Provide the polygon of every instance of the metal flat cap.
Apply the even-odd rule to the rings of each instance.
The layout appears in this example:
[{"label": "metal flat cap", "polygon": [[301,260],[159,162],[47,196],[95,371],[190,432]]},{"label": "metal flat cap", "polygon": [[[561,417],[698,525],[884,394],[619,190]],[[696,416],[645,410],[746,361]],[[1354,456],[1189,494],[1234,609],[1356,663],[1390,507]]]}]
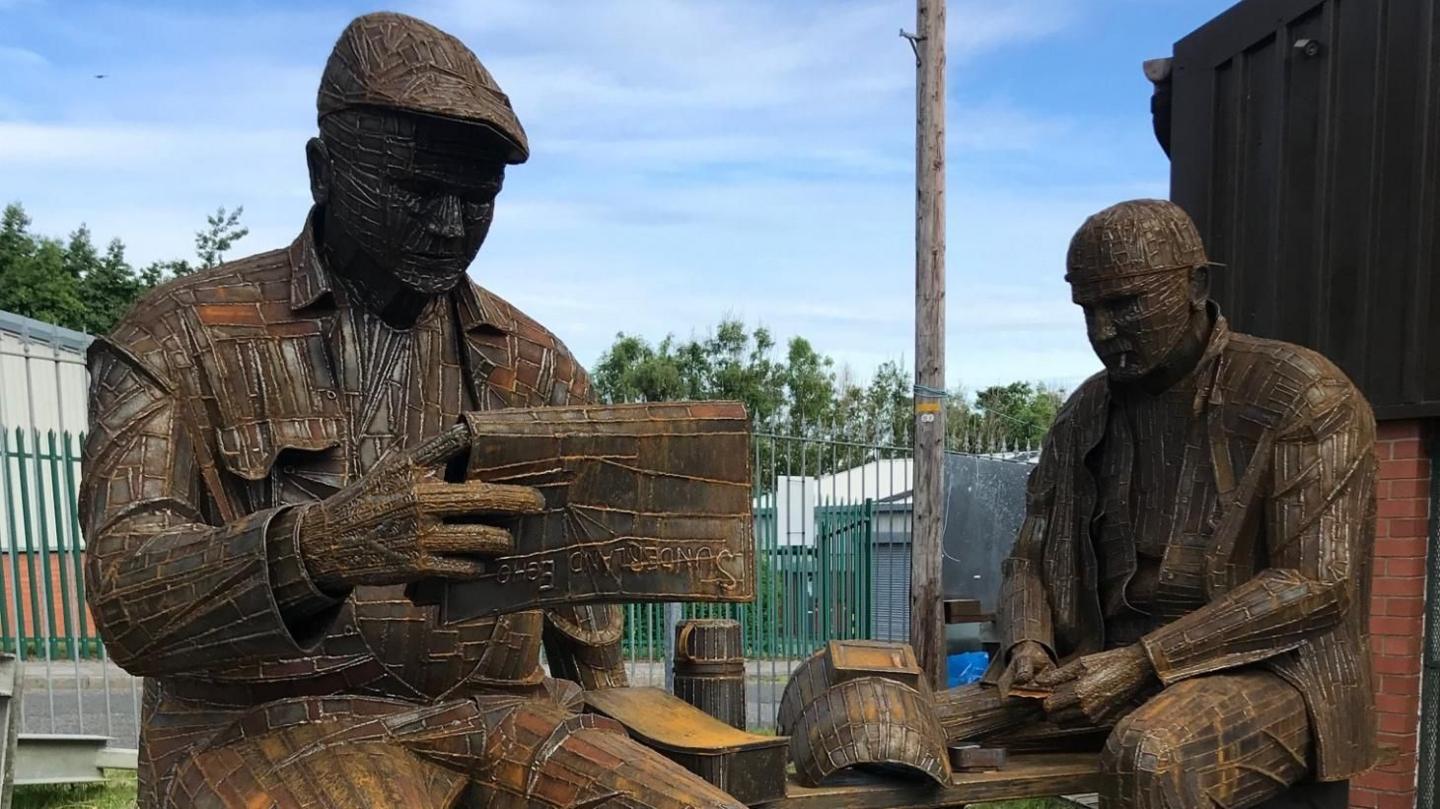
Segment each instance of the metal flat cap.
[{"label": "metal flat cap", "polygon": [[499,138],[506,146],[506,163],[521,164],[529,157],[527,137],[506,96],[475,54],[456,38],[419,19],[398,13],[380,12],[357,17],[342,32],[328,60],[321,79],[317,102],[318,117],[357,107],[383,108],[479,124]]}]

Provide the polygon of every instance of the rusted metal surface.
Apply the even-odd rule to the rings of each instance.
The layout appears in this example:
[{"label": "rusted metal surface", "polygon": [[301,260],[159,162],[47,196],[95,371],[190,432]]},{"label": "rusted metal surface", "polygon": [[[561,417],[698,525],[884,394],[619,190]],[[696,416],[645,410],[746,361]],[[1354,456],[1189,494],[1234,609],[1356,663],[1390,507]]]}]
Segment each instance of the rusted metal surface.
[{"label": "rusted metal surface", "polygon": [[745,679],[742,629],[739,622],[731,619],[690,619],[677,623],[673,667],[674,680],[673,691],[676,696],[713,717],[740,730],[746,727]]},{"label": "rusted metal surface", "polygon": [[[91,415],[79,509],[87,544],[87,597],[101,635],[117,663],[146,680],[139,766],[139,808],[277,805],[281,809],[353,809],[380,805],[490,808],[590,806],[611,798],[623,805],[667,808],[740,806],[703,780],[626,738],[615,724],[578,714],[578,685],[547,678],[539,663],[542,647],[553,670],[594,689],[624,684],[618,607],[557,600],[541,611],[517,591],[511,612],[441,623],[438,605],[408,597],[428,582],[492,574],[492,562],[528,540],[521,523],[551,509],[554,490],[458,475],[486,418],[462,424],[466,412],[588,404],[588,377],[555,334],[465,276],[489,229],[506,166],[526,159],[526,139],[498,86],[462,42],[412,17],[383,13],[358,17],[342,34],[320,80],[319,135],[306,145],[314,208],[292,245],[175,279],[150,293],[90,351]],[[680,505],[677,488],[652,502],[674,509],[679,523],[703,504]],[[715,460],[726,481],[749,457]],[[555,436],[548,466],[561,467],[564,439]],[[584,492],[585,480],[560,488]]]},{"label": "rusted metal surface", "polygon": [[936,718],[931,696],[898,681],[878,676],[865,676],[846,680],[827,689],[801,711],[790,740],[790,757],[799,783],[814,787],[836,773],[851,767],[879,768],[900,776],[926,777],[944,785],[952,774],[943,731]]},{"label": "rusted metal surface", "polygon": [[907,644],[885,641],[849,640],[834,640],[810,656],[793,671],[782,695],[777,714],[777,731],[783,734],[791,733],[804,710],[828,689],[846,680],[874,676],[888,678],[924,692],[929,690],[913,651]]},{"label": "rusted metal surface", "polygon": [[957,809],[977,803],[1078,794],[1097,791],[1101,778],[1098,757],[1092,753],[1018,754],[1010,758],[1004,771],[955,772],[944,787],[927,780],[900,779],[854,770],[833,776],[824,786],[811,787],[790,783],[785,800],[766,804],[767,809],[951,809]]},{"label": "rusted metal surface", "polygon": [[520,519],[513,530],[513,551],[488,561],[485,572],[449,586],[441,611],[446,622],[496,615],[524,607],[592,601],[748,601],[754,599],[754,539],[751,507],[750,428],[743,406],[738,401],[540,408],[467,413],[465,417],[471,436],[468,479],[487,483],[531,487],[544,495],[541,513]]},{"label": "rusted metal surface", "polygon": [[1193,215],[1211,256],[1229,267],[1215,276],[1214,295],[1238,330],[1308,346],[1328,356],[1356,382],[1382,419],[1440,416],[1440,267],[1434,227],[1440,196],[1440,175],[1431,169],[1440,157],[1440,129],[1433,125],[1437,112],[1436,1],[1358,2],[1351,0],[1245,0],[1174,44],[1169,107],[1157,107],[1156,130],[1170,131],[1171,198]]},{"label": "rusted metal surface", "polygon": [[776,800],[785,796],[787,737],[750,734],[717,720],[665,691],[654,688],[618,688],[587,692],[584,700],[589,708],[620,723],[642,743],[656,750],[745,804],[752,805]]},{"label": "rusted metal surface", "polygon": [[[1000,616],[1004,650],[984,680],[1034,690],[1041,699],[1006,699],[991,689],[963,689],[939,695],[939,714],[952,739],[1017,749],[1017,743],[1071,750],[1104,736],[1102,795],[1112,807],[1146,809],[1208,802],[1251,807],[1307,778],[1342,779],[1371,767],[1377,756],[1368,638],[1370,553],[1375,531],[1375,423],[1364,397],[1334,364],[1307,348],[1232,332],[1208,296],[1209,260],[1187,215],[1172,203],[1141,199],[1114,206],[1090,218],[1075,236],[1067,263],[1073,298],[1085,311],[1091,343],[1107,369],[1081,386],[1060,413],[1029,485],[1027,516],[1005,569]],[[1026,717],[1039,702],[1046,722]]]}]

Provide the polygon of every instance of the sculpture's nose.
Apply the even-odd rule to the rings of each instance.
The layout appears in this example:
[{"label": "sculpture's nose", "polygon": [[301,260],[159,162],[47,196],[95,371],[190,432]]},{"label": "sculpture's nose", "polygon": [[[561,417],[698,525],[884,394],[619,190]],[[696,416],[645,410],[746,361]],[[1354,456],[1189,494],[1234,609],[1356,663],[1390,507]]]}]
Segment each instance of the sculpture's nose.
[{"label": "sculpture's nose", "polygon": [[436,236],[451,239],[462,237],[464,231],[461,202],[456,196],[448,194],[442,197],[434,205],[430,213],[426,227],[427,231]]}]

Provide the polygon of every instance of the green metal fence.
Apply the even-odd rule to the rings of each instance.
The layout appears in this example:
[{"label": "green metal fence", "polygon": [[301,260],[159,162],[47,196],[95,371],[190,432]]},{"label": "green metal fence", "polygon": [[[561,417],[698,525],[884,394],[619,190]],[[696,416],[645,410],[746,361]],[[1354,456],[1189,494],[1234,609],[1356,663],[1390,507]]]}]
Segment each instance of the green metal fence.
[{"label": "green metal fence", "polygon": [[0,576],[4,584],[0,607],[0,650],[15,652],[26,658],[64,659],[99,657],[101,645],[84,604],[83,541],[79,527],[77,503],[82,435],[0,428],[0,498],[5,510],[0,526]]},{"label": "green metal fence", "polygon": [[876,637],[877,598],[896,583],[876,580],[874,558],[881,536],[877,530],[878,504],[886,503],[885,543],[908,542],[911,449],[812,436],[785,436],[762,432],[755,436],[753,458],[757,591],[755,603],[735,605],[686,603],[668,612],[663,604],[628,604],[625,641],[627,656],[633,661],[664,661],[668,647],[666,641],[675,620],[693,617],[727,617],[741,622],[747,659],[777,661],[792,665],[832,639]]}]

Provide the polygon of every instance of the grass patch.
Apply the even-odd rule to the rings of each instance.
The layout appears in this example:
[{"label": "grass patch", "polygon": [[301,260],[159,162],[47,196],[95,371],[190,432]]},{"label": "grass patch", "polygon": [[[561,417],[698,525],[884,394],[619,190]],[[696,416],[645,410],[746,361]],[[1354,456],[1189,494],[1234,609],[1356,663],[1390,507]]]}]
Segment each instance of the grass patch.
[{"label": "grass patch", "polygon": [[107,783],[66,785],[19,786],[14,789],[13,809],[133,809],[136,805],[137,785],[135,773],[131,771],[107,771]]}]

